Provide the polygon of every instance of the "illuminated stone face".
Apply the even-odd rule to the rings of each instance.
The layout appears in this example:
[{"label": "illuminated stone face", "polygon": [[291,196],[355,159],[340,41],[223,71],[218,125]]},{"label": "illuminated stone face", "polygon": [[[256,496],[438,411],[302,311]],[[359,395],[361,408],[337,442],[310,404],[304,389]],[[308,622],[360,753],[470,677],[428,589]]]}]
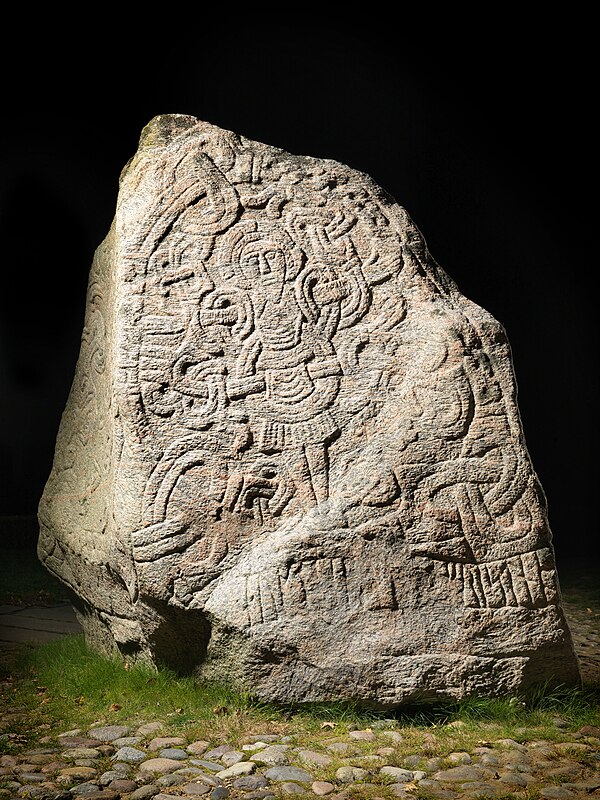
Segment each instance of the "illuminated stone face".
[{"label": "illuminated stone face", "polygon": [[58,440],[55,463],[40,506],[40,556],[76,593],[88,639],[99,646],[246,686],[264,698],[283,701],[350,699],[391,707],[417,695],[452,696],[520,690],[537,681],[578,682],[578,668],[561,608],[543,496],[524,447],[508,345],[500,324],[465,298],[434,261],[405,211],[364,175],[336,162],[296,157],[188,117],[156,117],[144,131],[139,150],[123,173],[115,223],[93,264],[80,361]]}]

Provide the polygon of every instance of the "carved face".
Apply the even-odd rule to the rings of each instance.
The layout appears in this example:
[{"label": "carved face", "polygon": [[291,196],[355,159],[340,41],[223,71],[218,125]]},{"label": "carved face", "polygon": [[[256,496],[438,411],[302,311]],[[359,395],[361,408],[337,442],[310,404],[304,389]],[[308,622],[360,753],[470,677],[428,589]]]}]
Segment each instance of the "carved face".
[{"label": "carved face", "polygon": [[285,255],[278,245],[267,240],[256,240],[248,243],[242,250],[240,257],[240,267],[245,278],[250,282],[251,286],[259,286],[268,292],[269,296],[274,299],[279,299],[282,294],[285,280],[286,264]]}]

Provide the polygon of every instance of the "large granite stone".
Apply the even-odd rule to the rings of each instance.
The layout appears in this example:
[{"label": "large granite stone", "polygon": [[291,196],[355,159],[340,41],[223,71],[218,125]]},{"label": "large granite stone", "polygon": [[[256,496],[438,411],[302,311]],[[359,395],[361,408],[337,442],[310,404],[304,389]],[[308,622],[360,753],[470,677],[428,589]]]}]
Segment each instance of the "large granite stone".
[{"label": "large granite stone", "polygon": [[509,347],[502,325],[464,296],[431,257],[421,235],[402,208],[367,176],[334,161],[294,156],[184,115],[156,117],[143,131],[138,151],[123,171],[115,221],[92,266],[80,358],[59,433],[54,464],[40,507],[39,557],[72,589],[88,640],[96,647],[248,687],[260,697],[284,702],[348,698],[390,707],[416,696],[445,697],[513,692],[543,681],[577,684],[578,667],[561,606],[545,500],[524,444]]}]

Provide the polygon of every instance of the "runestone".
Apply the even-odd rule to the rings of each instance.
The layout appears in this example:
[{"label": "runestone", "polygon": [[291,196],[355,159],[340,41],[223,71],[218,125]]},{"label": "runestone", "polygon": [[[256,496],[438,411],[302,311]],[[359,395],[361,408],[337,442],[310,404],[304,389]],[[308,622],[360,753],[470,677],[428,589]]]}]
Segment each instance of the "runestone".
[{"label": "runestone", "polygon": [[509,346],[501,324],[464,296],[429,254],[422,236],[401,206],[367,176],[335,161],[296,156],[184,115],[167,115],[154,118],[142,133],[139,149],[123,170],[114,224],[93,260],[79,362],[58,436],[53,467],[40,506],[39,558],[70,587],[88,641],[97,648],[249,690],[259,698],[285,703],[347,699],[382,708],[421,698],[451,698],[522,691],[542,682],[577,685],[580,673],[563,613],[544,496],[525,447]]}]

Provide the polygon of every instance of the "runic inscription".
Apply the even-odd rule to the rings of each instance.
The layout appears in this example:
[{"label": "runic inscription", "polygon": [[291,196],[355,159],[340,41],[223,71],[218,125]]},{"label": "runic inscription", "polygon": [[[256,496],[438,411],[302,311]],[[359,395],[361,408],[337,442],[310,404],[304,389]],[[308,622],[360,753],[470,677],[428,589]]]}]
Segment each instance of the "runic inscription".
[{"label": "runic inscription", "polygon": [[[123,173],[116,221],[95,262],[78,373],[59,438],[56,461],[40,508],[42,557],[80,596],[82,618],[90,640],[150,659],[249,684],[262,696],[288,701],[347,697],[391,706],[419,693],[457,696],[531,684],[537,671],[562,683],[577,681],[577,666],[562,612],[544,498],[523,443],[509,349],[501,325],[464,297],[434,261],[406,212],[368,177],[336,162],[294,156],[187,117],[157,117],[144,131],[139,150]],[[346,642],[365,642],[364,655],[348,657]],[[188,661],[176,664],[180,644]]]}]

